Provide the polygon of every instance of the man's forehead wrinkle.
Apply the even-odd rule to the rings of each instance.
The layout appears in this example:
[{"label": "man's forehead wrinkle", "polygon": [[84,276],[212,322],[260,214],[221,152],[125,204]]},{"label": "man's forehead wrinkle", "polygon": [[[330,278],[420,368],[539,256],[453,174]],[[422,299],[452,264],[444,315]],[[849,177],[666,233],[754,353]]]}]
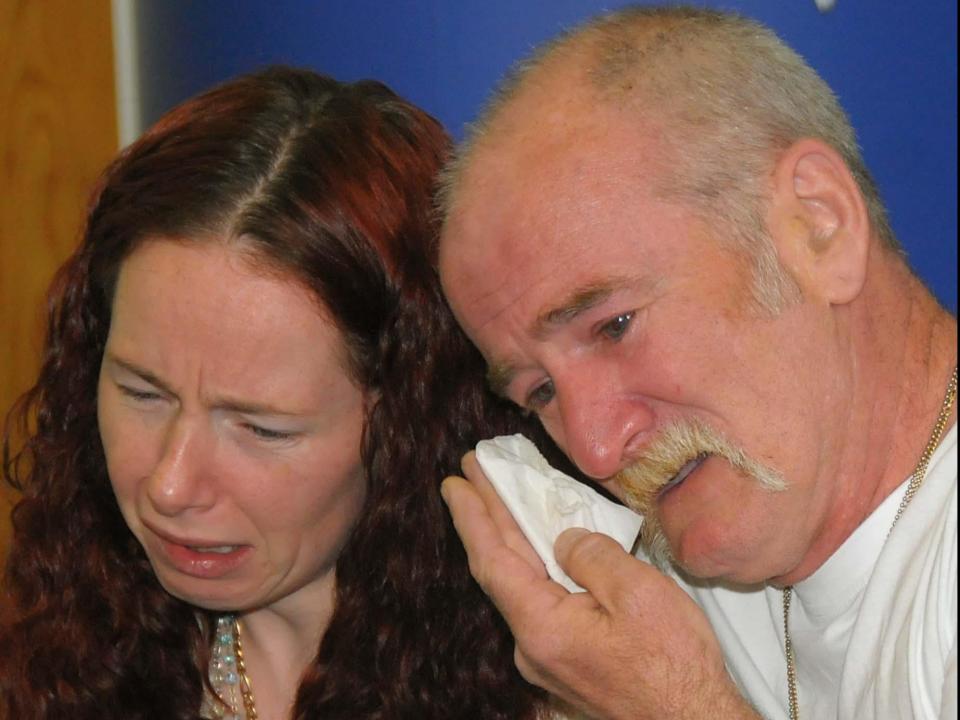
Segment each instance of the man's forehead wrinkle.
[{"label": "man's forehead wrinkle", "polygon": [[476,325],[477,329],[481,330],[497,320],[520,303],[527,294],[545,283],[555,275],[555,270],[544,265],[536,266],[540,271],[536,277],[528,277],[520,281],[508,275],[500,278],[498,284],[494,287],[489,287],[486,291],[475,295],[467,301],[474,307],[485,307],[493,309]]},{"label": "man's forehead wrinkle", "polygon": [[[460,296],[460,308],[485,309],[482,320],[477,318],[475,328],[482,328],[522,301],[524,297],[547,283],[559,273],[570,267],[583,268],[586,248],[576,238],[576,228],[561,225],[549,208],[541,208],[540,221],[523,209],[508,213],[504,224],[492,223],[487,227],[482,212],[473,212],[465,225],[457,226],[463,233],[450,238],[441,257],[445,287]],[[501,272],[491,272],[486,268],[497,268]]]},{"label": "man's forehead wrinkle", "polygon": [[[594,253],[586,238],[604,234],[598,226],[607,225],[612,236],[619,232],[619,215],[610,212],[611,196],[632,202],[635,192],[636,157],[611,138],[625,136],[635,140],[635,131],[617,112],[597,112],[586,104],[583,92],[560,93],[564,84],[558,84],[554,96],[544,92],[550,82],[533,92],[523,91],[499,111],[487,129],[491,132],[474,142],[459,175],[456,201],[446,219],[440,248],[441,278],[457,314],[490,362],[506,360],[496,352],[509,329],[497,326],[506,314],[514,331],[527,335],[538,319],[544,327],[575,316],[601,300],[598,290],[609,290],[610,274],[600,275],[601,254]],[[559,284],[557,278],[565,276],[595,282]]]}]

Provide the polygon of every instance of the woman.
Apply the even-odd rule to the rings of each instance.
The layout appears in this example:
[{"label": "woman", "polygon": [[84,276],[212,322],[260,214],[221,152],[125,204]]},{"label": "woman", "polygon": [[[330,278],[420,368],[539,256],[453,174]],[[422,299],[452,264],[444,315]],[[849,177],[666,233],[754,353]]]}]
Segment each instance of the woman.
[{"label": "woman", "polygon": [[451,320],[427,260],[433,235],[430,190],[449,143],[438,123],[376,82],[345,84],[305,71],[274,69],[227,83],[172,110],[108,167],[93,198],[81,246],[60,271],[52,288],[46,349],[39,381],[14,410],[27,442],[14,448],[10,426],[4,440],[4,476],[24,494],[13,515],[15,534],[4,582],[5,610],[0,627],[0,717],[7,718],[384,718],[536,718],[544,712],[543,697],[514,670],[511,637],[472,580],[436,486],[477,438],[517,427],[518,419],[482,392],[482,364]]}]

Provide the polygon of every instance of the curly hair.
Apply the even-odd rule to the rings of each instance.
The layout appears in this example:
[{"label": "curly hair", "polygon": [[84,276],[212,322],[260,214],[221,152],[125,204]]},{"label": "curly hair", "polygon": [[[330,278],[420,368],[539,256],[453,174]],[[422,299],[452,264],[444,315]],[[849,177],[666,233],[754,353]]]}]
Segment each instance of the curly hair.
[{"label": "curly hair", "polygon": [[3,433],[4,478],[23,494],[12,515],[14,537],[4,577],[0,623],[0,718],[193,719],[199,715],[212,639],[213,616],[168,594],[156,579],[143,551],[125,524],[112,492],[97,426],[97,379],[110,322],[110,305],[119,267],[146,237],[166,237],[201,242],[213,236],[248,239],[255,262],[309,287],[341,329],[349,351],[349,371],[378,398],[366,417],[362,453],[368,488],[364,509],[338,560],[335,612],[298,690],[292,718],[532,720],[546,708],[543,692],[523,682],[513,663],[513,639],[495,609],[472,580],[463,550],[438,492],[441,478],[458,471],[460,455],[481,437],[521,429],[543,440],[542,431],[483,388],[484,364],[449,314],[430,261],[437,225],[431,202],[434,175],[449,152],[449,139],[436,121],[375,81],[344,84],[310,71],[273,68],[221,85],[173,109],[109,165],[93,194],[81,245],[59,271],[50,290],[45,348],[38,382],[15,404]]}]

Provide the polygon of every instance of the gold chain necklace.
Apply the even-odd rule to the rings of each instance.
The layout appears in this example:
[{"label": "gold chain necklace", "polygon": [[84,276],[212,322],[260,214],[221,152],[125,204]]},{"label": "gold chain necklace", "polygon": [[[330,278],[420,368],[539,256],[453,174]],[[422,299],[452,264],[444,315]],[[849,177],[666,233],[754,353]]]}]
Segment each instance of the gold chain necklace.
[{"label": "gold chain necklace", "polygon": [[233,645],[236,661],[237,673],[239,677],[239,685],[245,712],[247,720],[257,720],[258,718],[251,681],[250,680],[246,670],[243,652],[240,628],[238,618],[233,615]]},{"label": "gold chain necklace", "polygon": [[217,620],[208,672],[210,684],[215,696],[205,695],[201,715],[219,720],[257,720],[258,716],[251,683],[246,668],[239,622],[236,614],[221,615]]},{"label": "gold chain necklace", "polygon": [[[935,426],[916,467],[910,477],[910,481],[888,532],[888,537],[925,478],[929,463],[942,438],[957,395],[957,370],[956,365],[947,388]],[[789,633],[789,613],[793,586],[783,587],[783,607],[784,641],[787,669],[789,716],[790,720],[799,720],[799,711],[794,648]]]}]

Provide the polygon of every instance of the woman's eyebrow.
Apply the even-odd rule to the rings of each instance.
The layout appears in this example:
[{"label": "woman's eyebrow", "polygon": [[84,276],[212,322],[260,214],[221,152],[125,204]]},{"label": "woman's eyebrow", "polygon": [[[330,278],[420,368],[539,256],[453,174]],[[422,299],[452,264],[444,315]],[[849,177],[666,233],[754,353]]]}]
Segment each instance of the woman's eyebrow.
[{"label": "woman's eyebrow", "polygon": [[[267,403],[248,401],[225,396],[217,398],[211,403],[211,407],[244,414],[257,415],[296,416],[300,414],[282,409]],[[106,360],[131,373],[169,395],[175,396],[176,394],[167,384],[152,372],[108,352],[104,355]]]},{"label": "woman's eyebrow", "polygon": [[148,370],[139,366],[132,362],[123,359],[108,351],[105,355],[105,360],[136,376],[159,389],[171,395],[175,394],[169,386],[155,374]]},{"label": "woman's eyebrow", "polygon": [[221,397],[215,399],[211,404],[214,408],[247,415],[258,415],[287,416],[292,417],[301,415],[301,413],[281,409],[268,403],[262,403],[242,400],[225,397]]}]

